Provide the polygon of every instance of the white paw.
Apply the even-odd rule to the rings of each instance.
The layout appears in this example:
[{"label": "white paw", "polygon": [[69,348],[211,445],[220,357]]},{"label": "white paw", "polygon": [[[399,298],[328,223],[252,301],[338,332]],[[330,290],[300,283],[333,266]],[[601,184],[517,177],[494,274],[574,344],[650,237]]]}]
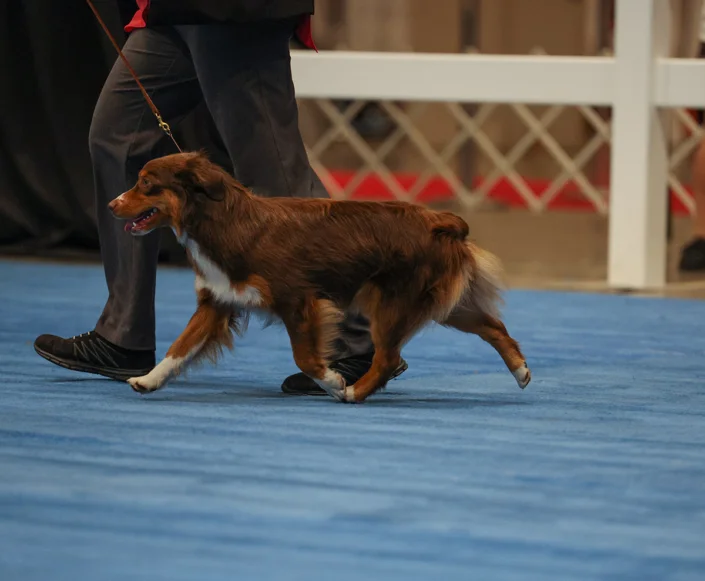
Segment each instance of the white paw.
[{"label": "white paw", "polygon": [[332,397],[338,401],[345,401],[346,386],[344,378],[338,373],[328,368],[325,373],[323,379],[313,379],[317,384]]},{"label": "white paw", "polygon": [[158,390],[163,386],[164,382],[156,381],[148,375],[132,378],[127,380],[133,390],[139,393],[149,393]]},{"label": "white paw", "polygon": [[523,389],[530,383],[531,379],[531,372],[525,361],[523,366],[513,371],[512,373],[516,380],[520,388]]},{"label": "white paw", "polygon": [[164,387],[169,380],[178,375],[184,360],[183,358],[178,358],[166,357],[153,369],[146,375],[128,379],[128,382],[131,386],[133,390],[139,393],[147,393],[155,391]]},{"label": "white paw", "polygon": [[346,386],[344,390],[344,395],[342,401],[349,403],[356,403],[355,394],[355,385]]}]

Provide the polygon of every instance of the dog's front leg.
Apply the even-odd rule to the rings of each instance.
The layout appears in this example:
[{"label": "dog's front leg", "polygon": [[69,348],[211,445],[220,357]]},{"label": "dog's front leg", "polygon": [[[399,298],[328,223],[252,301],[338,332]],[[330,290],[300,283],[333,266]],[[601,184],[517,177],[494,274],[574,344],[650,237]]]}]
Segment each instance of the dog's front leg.
[{"label": "dog's front leg", "polygon": [[237,315],[232,308],[216,303],[208,291],[202,289],[199,293],[198,308],[177,340],[172,344],[163,360],[147,375],[127,379],[132,389],[140,393],[149,393],[164,387],[168,381],[178,376],[191,364],[202,357],[207,356],[214,360],[223,347],[232,348],[232,331],[236,330]]},{"label": "dog's front leg", "polygon": [[342,312],[330,302],[325,300],[310,300],[298,310],[289,313],[283,319],[290,337],[294,359],[298,367],[332,397],[340,401],[344,399],[346,382],[343,376],[329,367],[326,354],[332,352],[335,340],[338,335],[338,326],[343,317]]}]

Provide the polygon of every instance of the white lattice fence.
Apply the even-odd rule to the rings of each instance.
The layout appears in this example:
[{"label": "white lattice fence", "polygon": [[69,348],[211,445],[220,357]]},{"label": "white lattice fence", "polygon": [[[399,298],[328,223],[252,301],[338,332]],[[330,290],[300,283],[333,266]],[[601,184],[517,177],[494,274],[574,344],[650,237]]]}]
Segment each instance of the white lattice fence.
[{"label": "white lattice fence", "polygon": [[[608,188],[604,181],[596,183],[585,169],[611,143],[610,120],[594,107],[583,106],[575,107],[591,130],[591,134],[585,137],[578,150],[570,153],[551,132],[552,126],[570,106],[552,105],[537,115],[525,104],[513,103],[507,105],[523,123],[524,132],[505,152],[482,128],[500,106],[493,103],[480,104],[472,115],[459,103],[442,104],[455,121],[457,128],[441,147],[434,146],[430,137],[414,122],[428,109],[429,103],[415,102],[406,107],[391,101],[375,102],[393,124],[394,129],[381,139],[371,139],[360,134],[352,122],[369,102],[364,100],[349,101],[342,109],[332,100],[320,99],[313,102],[329,124],[318,137],[307,144],[312,164],[336,199],[349,199],[357,192],[366,178],[374,175],[396,199],[419,202],[419,196],[432,178],[443,180],[456,199],[468,207],[476,207],[486,199],[501,179],[510,184],[527,209],[536,212],[544,212],[569,183],[597,213],[608,214]],[[692,193],[689,188],[690,158],[705,135],[705,131],[687,109],[679,108],[671,111],[674,128],[670,151],[668,185],[671,191],[689,213],[693,215],[695,208]],[[559,169],[539,192],[530,186],[530,181],[516,166],[538,145]],[[411,143],[423,163],[418,166],[415,182],[407,187],[398,180],[388,158],[405,143]],[[463,179],[455,167],[465,145],[470,141],[491,164],[493,169],[477,176],[478,180]],[[353,177],[342,184],[335,177],[336,166],[323,162],[330,147],[346,144],[357,161]]]},{"label": "white lattice fence", "polygon": [[[312,164],[335,198],[349,199],[366,178],[374,174],[392,195],[399,200],[418,201],[419,195],[433,177],[442,179],[456,198],[469,207],[475,207],[485,200],[501,179],[509,183],[527,208],[536,212],[543,212],[568,183],[574,184],[585,199],[598,213],[607,214],[608,204],[604,186],[595,184],[585,171],[585,167],[610,142],[610,124],[593,107],[576,107],[593,132],[575,153],[569,153],[551,132],[551,127],[569,107],[559,105],[550,106],[538,115],[526,104],[514,103],[507,105],[522,122],[524,133],[505,152],[482,127],[501,106],[493,103],[481,104],[473,115],[459,103],[443,103],[445,109],[455,122],[456,129],[439,149],[415,122],[430,104],[415,102],[406,107],[391,101],[375,102],[393,124],[394,130],[382,139],[366,139],[355,129],[353,120],[368,102],[360,99],[349,103],[341,110],[332,100],[320,99],[314,102],[328,122],[328,126],[318,137],[307,144]],[[540,146],[560,169],[538,193],[517,167],[529,151]],[[424,163],[417,168],[417,176],[411,187],[405,188],[395,176],[395,172],[387,160],[403,142],[411,143]],[[353,177],[342,186],[331,173],[336,169],[323,161],[330,148],[345,143],[355,155],[358,163]],[[480,154],[493,165],[474,185],[471,180],[463,179],[454,168],[463,149],[468,143],[472,143]]]}]

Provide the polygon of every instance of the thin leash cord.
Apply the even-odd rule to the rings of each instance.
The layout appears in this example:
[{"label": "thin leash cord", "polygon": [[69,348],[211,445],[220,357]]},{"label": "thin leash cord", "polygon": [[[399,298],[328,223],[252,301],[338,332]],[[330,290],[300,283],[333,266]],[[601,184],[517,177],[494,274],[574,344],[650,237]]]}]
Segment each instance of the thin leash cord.
[{"label": "thin leash cord", "polygon": [[86,0],[93,13],[111,42],[133,77],[142,93],[146,101],[156,118],[159,126],[170,138],[180,153],[182,150],[178,144],[172,133],[169,124],[162,119],[159,111],[148,94],[141,82],[117,43],[115,39],[108,29],[100,15],[91,0]]}]

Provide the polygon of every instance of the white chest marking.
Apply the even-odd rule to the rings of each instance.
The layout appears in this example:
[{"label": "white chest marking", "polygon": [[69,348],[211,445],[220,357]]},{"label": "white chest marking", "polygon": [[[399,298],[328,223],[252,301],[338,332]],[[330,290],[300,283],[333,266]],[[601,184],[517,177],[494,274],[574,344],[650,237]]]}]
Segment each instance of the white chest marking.
[{"label": "white chest marking", "polygon": [[200,272],[201,276],[196,275],[195,290],[208,289],[219,302],[230,304],[243,308],[256,309],[262,305],[262,297],[260,292],[256,287],[245,286],[239,290],[233,287],[227,275],[207,257],[202,253],[197,243],[187,239],[184,244],[190,252],[192,258]]}]

